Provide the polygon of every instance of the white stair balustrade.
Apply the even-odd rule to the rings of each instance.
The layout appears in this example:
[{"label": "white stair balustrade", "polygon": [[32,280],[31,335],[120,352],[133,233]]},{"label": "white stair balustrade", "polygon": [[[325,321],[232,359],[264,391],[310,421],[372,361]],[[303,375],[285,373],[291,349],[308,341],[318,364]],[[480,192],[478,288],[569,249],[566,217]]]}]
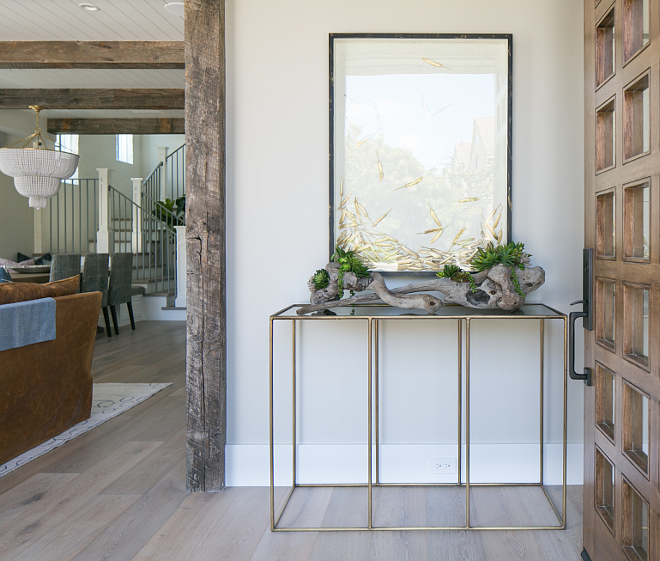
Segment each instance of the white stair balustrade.
[{"label": "white stair balustrade", "polygon": [[181,308],[186,307],[186,226],[175,226],[176,234],[176,293],[175,306]]},{"label": "white stair balustrade", "polygon": [[43,254],[43,243],[42,220],[42,209],[34,208],[34,223],[33,227],[34,233],[34,254],[39,255]]},{"label": "white stair balustrade", "polygon": [[[160,175],[159,195],[158,199],[163,201],[167,198],[172,198],[168,193],[167,187],[168,183],[168,178],[167,167],[163,166],[161,170]],[[168,154],[169,147],[165,146],[157,147],[158,153],[158,161],[162,163],[166,162]]]},{"label": "white stair balustrade", "polygon": [[109,224],[108,199],[109,197],[108,168],[96,168],[99,174],[98,191],[98,229],[96,239],[97,245],[95,250],[99,253],[110,253],[110,243]]},{"label": "white stair balustrade", "polygon": [[142,207],[140,206],[142,203],[142,178],[131,178],[133,185],[133,201],[135,204],[132,208],[132,230],[131,245],[132,253],[137,254],[142,252]]}]

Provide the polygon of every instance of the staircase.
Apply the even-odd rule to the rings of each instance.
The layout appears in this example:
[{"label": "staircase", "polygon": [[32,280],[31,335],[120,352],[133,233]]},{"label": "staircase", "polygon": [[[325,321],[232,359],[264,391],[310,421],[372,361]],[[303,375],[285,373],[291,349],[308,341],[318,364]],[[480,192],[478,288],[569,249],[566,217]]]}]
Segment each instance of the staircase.
[{"label": "staircase", "polygon": [[99,178],[64,180],[58,195],[50,200],[41,221],[35,220],[35,251],[55,253],[133,253],[133,285],[144,287],[146,296],[159,300],[150,302],[147,307],[176,312],[177,319],[185,319],[185,233],[184,218],[181,214],[168,209],[159,202],[168,199],[178,199],[185,196],[185,144],[161,160],[146,179],[133,179],[131,198],[109,184],[109,169],[99,169]]}]

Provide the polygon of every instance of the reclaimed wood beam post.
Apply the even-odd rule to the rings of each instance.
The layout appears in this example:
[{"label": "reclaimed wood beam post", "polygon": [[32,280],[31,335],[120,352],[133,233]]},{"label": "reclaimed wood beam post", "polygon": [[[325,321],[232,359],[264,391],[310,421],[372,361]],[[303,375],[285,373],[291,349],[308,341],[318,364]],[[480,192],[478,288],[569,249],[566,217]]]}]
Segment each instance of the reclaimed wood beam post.
[{"label": "reclaimed wood beam post", "polygon": [[0,89],[0,109],[24,109],[32,105],[39,105],[51,110],[60,109],[100,109],[107,110],[111,109],[134,110],[184,110],[184,89],[100,89],[86,88],[84,89]]},{"label": "reclaimed wood beam post", "polygon": [[52,134],[106,135],[125,134],[141,135],[156,134],[183,134],[185,130],[184,119],[178,118],[132,118],[125,119],[103,118],[49,118],[47,124],[47,131]]},{"label": "reclaimed wood beam post", "polygon": [[177,69],[184,68],[183,45],[176,41],[0,41],[0,69],[42,69],[46,68],[67,69],[85,68],[100,69]]},{"label": "reclaimed wood beam post", "polygon": [[226,405],[226,273],[225,244],[226,222],[225,184],[225,0],[185,0],[185,65],[186,69],[185,114],[187,144],[186,165],[187,202],[186,206],[187,292],[187,362],[186,371],[187,405],[186,455],[187,488],[192,491],[218,492],[225,486]]}]

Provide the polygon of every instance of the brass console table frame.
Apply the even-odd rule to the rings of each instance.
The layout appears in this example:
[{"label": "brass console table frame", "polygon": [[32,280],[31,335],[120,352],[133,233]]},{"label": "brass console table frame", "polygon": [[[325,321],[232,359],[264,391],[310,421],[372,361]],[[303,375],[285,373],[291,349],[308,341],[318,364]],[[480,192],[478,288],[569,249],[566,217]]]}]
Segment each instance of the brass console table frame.
[{"label": "brass console table frame", "polygon": [[[356,307],[360,312],[349,316],[346,308],[334,308],[338,315],[296,315],[296,309],[302,305],[292,305],[270,316],[269,321],[269,417],[270,463],[270,511],[271,531],[311,532],[352,531],[510,530],[562,530],[566,528],[567,471],[567,389],[568,319],[566,315],[544,304],[526,304],[518,313],[509,313],[496,310],[472,310],[459,306],[444,306],[437,315],[403,312],[378,303]],[[458,324],[458,479],[456,483],[379,483],[379,322],[397,320],[456,320]],[[297,484],[296,395],[296,326],[298,321],[362,321],[368,324],[368,478],[366,484]],[[540,320],[540,470],[538,483],[470,483],[470,329],[472,321],[489,319],[524,320]],[[443,486],[465,487],[465,526],[382,527],[373,525],[373,487]],[[544,445],[544,358],[545,320],[562,320],[564,327],[563,423],[562,470],[562,510],[560,514],[544,487],[543,455]],[[292,407],[293,482],[279,511],[275,513],[274,456],[273,328],[275,321],[290,321],[292,325]],[[368,487],[368,525],[363,527],[280,527],[279,522],[296,487]],[[472,526],[470,519],[470,487],[519,487],[540,486],[558,521],[557,526]],[[465,453],[466,479],[462,483],[462,380],[463,372],[462,356],[463,322],[465,322],[466,343],[465,356]],[[378,314],[378,310],[391,312],[385,315]],[[375,416],[375,432],[372,424]],[[375,444],[375,463],[373,457]],[[375,482],[373,475],[375,464]]]}]

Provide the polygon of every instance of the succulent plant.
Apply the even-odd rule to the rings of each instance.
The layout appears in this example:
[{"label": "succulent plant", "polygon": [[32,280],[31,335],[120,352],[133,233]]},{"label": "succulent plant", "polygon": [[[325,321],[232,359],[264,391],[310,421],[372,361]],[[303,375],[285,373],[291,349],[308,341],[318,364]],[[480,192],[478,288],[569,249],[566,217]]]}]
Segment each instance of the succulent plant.
[{"label": "succulent plant", "polygon": [[445,265],[443,270],[436,273],[436,276],[440,278],[447,278],[455,282],[470,282],[470,287],[472,292],[476,292],[477,288],[474,282],[472,275],[468,272],[462,271],[460,267],[455,265]]},{"label": "succulent plant", "polygon": [[341,299],[344,293],[343,286],[343,278],[345,272],[352,272],[358,277],[369,277],[370,275],[369,271],[365,264],[357,256],[354,251],[344,250],[337,245],[335,252],[332,257],[333,261],[340,264],[338,276],[338,293]]},{"label": "succulent plant", "polygon": [[329,286],[330,277],[328,273],[325,269],[318,269],[312,277],[312,281],[314,284],[316,290],[320,290],[325,288]]},{"label": "succulent plant", "polygon": [[511,269],[511,276],[516,292],[523,297],[525,296],[520,287],[518,279],[515,270],[518,269],[523,270],[529,261],[530,254],[524,253],[524,244],[519,242],[517,243],[512,241],[507,244],[495,246],[490,242],[485,248],[479,248],[476,254],[471,261],[471,265],[475,271],[480,272],[489,269],[498,264],[505,265]]}]

